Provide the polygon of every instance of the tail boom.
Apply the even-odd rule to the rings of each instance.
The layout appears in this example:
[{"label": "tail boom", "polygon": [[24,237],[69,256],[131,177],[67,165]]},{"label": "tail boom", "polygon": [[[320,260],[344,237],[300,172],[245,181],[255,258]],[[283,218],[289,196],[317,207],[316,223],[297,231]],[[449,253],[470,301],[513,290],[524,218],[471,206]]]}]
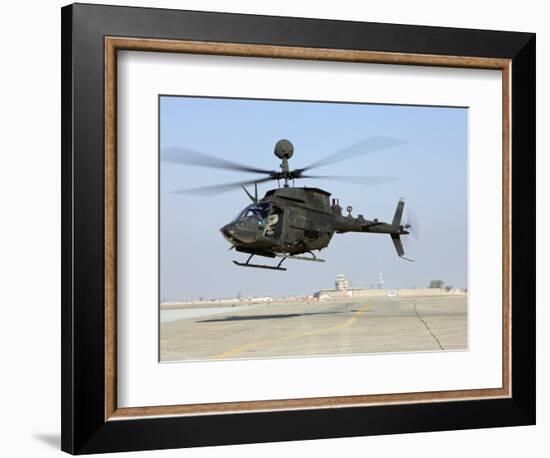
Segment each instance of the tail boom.
[{"label": "tail boom", "polygon": [[408,226],[403,226],[401,223],[405,203],[403,199],[399,199],[391,224],[377,220],[378,219],[370,220],[364,219],[362,215],[356,218],[354,218],[349,215],[340,219],[335,228],[335,232],[339,233],[354,232],[363,232],[385,234],[389,234],[399,257],[408,261],[413,261],[404,256],[404,251],[400,236],[409,234]]}]

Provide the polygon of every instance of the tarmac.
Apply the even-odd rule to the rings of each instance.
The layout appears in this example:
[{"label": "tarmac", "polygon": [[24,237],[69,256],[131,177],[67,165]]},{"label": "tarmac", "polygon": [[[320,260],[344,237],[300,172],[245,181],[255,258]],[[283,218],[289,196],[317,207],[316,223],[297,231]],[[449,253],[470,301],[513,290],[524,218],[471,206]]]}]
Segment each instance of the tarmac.
[{"label": "tarmac", "polygon": [[336,355],[368,353],[467,350],[467,295],[446,295],[434,297],[388,297],[325,301],[275,302],[264,304],[227,306],[221,307],[171,307],[167,310],[161,308],[160,337],[160,361],[205,360]]}]

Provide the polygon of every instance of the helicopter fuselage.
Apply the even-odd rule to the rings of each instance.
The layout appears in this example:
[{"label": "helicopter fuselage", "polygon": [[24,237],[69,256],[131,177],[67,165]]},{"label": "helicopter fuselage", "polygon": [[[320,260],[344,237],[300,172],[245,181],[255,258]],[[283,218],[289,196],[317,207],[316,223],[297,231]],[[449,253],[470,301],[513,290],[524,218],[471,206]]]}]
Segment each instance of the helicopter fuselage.
[{"label": "helicopter fuselage", "polygon": [[351,207],[348,207],[348,216],[343,216],[337,199],[330,200],[330,193],[320,189],[303,187],[283,187],[268,191],[261,200],[253,199],[253,203],[247,207],[232,221],[219,230],[237,251],[272,258],[276,256],[290,257],[305,253],[323,249],[329,245],[334,233],[357,232],[383,233],[398,237],[402,234],[408,234],[405,227],[399,225],[402,211],[402,203],[398,217],[392,224],[366,219],[361,215],[355,218],[351,215]]}]

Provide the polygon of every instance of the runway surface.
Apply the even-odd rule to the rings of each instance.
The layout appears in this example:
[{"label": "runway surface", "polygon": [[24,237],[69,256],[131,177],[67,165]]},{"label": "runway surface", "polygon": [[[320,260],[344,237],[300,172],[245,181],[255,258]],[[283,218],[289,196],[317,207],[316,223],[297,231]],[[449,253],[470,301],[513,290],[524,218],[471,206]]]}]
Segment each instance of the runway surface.
[{"label": "runway surface", "polygon": [[183,309],[161,310],[160,338],[160,360],[167,361],[255,358],[302,356],[336,355],[365,353],[467,350],[467,296],[459,296],[371,298],[338,301],[275,303],[247,306],[224,307],[220,309],[204,308]]}]

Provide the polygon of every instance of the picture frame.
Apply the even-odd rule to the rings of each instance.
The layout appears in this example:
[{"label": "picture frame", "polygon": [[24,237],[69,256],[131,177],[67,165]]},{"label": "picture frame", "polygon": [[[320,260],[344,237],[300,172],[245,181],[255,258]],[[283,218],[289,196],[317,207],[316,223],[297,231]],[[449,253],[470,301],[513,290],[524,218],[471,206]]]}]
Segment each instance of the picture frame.
[{"label": "picture frame", "polygon": [[[535,103],[535,34],[478,30],[156,9],[76,4],[62,8],[62,407],[62,450],[75,454],[326,438],[535,424]],[[502,72],[502,236],[502,384],[500,388],[335,397],[119,408],[117,404],[117,158],[117,53],[122,50],[342,62],[361,62],[394,65],[496,69]]]}]

